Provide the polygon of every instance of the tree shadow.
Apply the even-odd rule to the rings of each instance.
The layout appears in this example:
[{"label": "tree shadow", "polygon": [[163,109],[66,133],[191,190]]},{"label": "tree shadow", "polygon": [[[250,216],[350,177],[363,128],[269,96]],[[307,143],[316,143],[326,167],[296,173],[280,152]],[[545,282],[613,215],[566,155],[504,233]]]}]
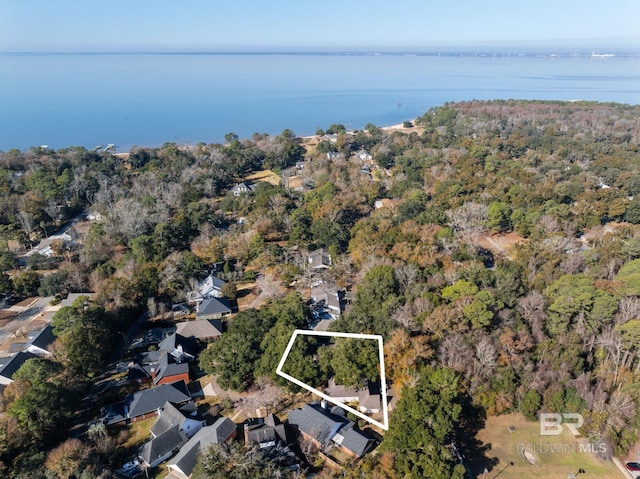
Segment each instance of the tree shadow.
[{"label": "tree shadow", "polygon": [[462,407],[460,428],[457,437],[459,450],[464,460],[468,475],[473,478],[478,477],[486,470],[490,472],[499,464],[499,458],[490,456],[491,444],[484,444],[477,437],[478,433],[485,427],[486,417],[486,413],[483,408],[472,404],[471,398],[465,397]]}]

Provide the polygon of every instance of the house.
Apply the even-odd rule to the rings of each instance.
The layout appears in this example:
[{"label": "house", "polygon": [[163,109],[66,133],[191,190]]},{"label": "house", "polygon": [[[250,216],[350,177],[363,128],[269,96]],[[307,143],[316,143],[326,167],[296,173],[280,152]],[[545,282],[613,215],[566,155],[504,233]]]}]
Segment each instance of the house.
[{"label": "house", "polygon": [[359,151],[354,155],[361,161],[364,162],[368,162],[372,160],[372,155],[367,152],[367,151],[363,149]]},{"label": "house", "polygon": [[354,423],[346,418],[342,409],[334,406],[329,412],[325,401],[322,405],[314,404],[307,404],[301,409],[295,409],[289,413],[288,420],[290,424],[296,426],[304,438],[314,443],[317,447],[324,449],[336,446],[348,454],[356,458],[360,458],[373,447],[374,441],[357,429]]},{"label": "house", "polygon": [[331,151],[330,151],[326,153],[326,155],[328,160],[333,161],[337,160],[341,158],[341,154],[337,152]]},{"label": "house", "polygon": [[177,455],[169,462],[167,466],[171,473],[182,479],[186,479],[190,478],[196,465],[199,452],[212,444],[220,444],[235,439],[237,432],[236,425],[229,419],[225,417],[220,417],[213,425],[202,428],[181,447]]},{"label": "house", "polygon": [[196,319],[200,320],[211,319],[219,319],[226,315],[231,314],[232,311],[228,301],[226,298],[209,298],[204,300],[198,304],[198,310],[196,314]]},{"label": "house", "polygon": [[207,341],[219,338],[222,334],[223,330],[222,323],[218,320],[203,319],[203,320],[188,321],[177,323],[177,328],[176,333],[187,338],[194,338],[201,341]]},{"label": "house", "polygon": [[248,193],[250,193],[254,191],[256,187],[255,185],[249,182],[242,182],[235,185],[235,186],[231,188],[231,191],[234,197],[238,197],[243,194]]},{"label": "house", "polygon": [[374,445],[374,441],[366,436],[356,428],[354,424],[351,422],[337,433],[332,440],[336,444],[345,452],[355,458],[362,458],[368,451],[372,449]]},{"label": "house", "polygon": [[277,416],[270,414],[265,419],[260,418],[247,422],[244,426],[244,432],[245,446],[257,445],[261,449],[272,447],[278,443],[285,444],[289,444],[286,427],[280,421]]},{"label": "house", "polygon": [[245,446],[248,448],[256,445],[261,451],[263,456],[266,460],[275,464],[281,469],[287,469],[291,470],[298,469],[302,460],[292,450],[289,446],[290,443],[287,426],[279,421],[278,417],[270,413],[265,419],[260,418],[252,420],[244,424],[244,430]]},{"label": "house", "polygon": [[189,362],[193,361],[198,350],[198,346],[194,337],[185,337],[174,332],[158,343],[158,350],[139,354],[134,357],[134,364],[129,367],[127,378],[130,384],[151,382],[155,385],[167,384],[179,381],[189,382]]},{"label": "house", "polygon": [[27,351],[21,351],[11,356],[0,358],[0,385],[7,385],[12,383],[14,374],[27,360],[40,357],[39,356]]},{"label": "house", "polygon": [[211,274],[196,285],[196,291],[191,293],[196,298],[188,298],[193,301],[200,301],[204,299],[213,297],[220,298],[222,297],[222,288],[226,283],[225,281]]},{"label": "house", "polygon": [[47,357],[52,355],[51,347],[56,338],[53,332],[53,327],[49,325],[30,334],[29,335],[29,339],[24,350],[40,356]]},{"label": "house", "polygon": [[139,453],[139,458],[143,465],[147,467],[154,467],[163,462],[176,453],[184,443],[206,425],[205,419],[195,415],[190,415],[170,402],[166,402],[161,412],[150,431],[153,438],[142,446]]},{"label": "house", "polygon": [[321,284],[311,289],[311,298],[317,307],[327,314],[333,319],[339,318],[343,310],[341,296],[341,292],[333,285],[329,285]]},{"label": "house", "polygon": [[41,240],[37,247],[27,253],[26,256],[30,256],[37,253],[47,257],[51,257],[55,255],[54,244],[59,245],[61,248],[70,249],[76,246],[76,242],[79,237],[78,232],[72,227],[70,227],[65,230],[49,236]]},{"label": "house", "polygon": [[177,426],[170,429],[161,435],[143,444],[138,453],[138,457],[141,463],[144,467],[151,468],[155,467],[168,459],[177,452],[181,446],[187,442],[187,437]]},{"label": "house", "polygon": [[383,198],[383,199],[376,200],[374,204],[375,209],[394,209],[396,206],[396,202],[393,200],[387,198]]},{"label": "house", "polygon": [[178,381],[184,381],[187,385],[189,382],[189,365],[180,345],[175,351],[175,354],[165,352],[160,357],[159,362],[150,368],[151,381],[154,385],[169,384]]},{"label": "house", "polygon": [[290,412],[288,416],[288,420],[289,424],[296,426],[300,433],[308,440],[312,441],[317,447],[322,448],[336,435],[338,431],[348,423],[345,417],[333,414],[320,405],[312,404],[307,404],[301,409],[295,409]]},{"label": "house", "polygon": [[357,409],[362,412],[368,414],[376,414],[381,411],[382,403],[382,397],[380,393],[380,383],[368,382],[365,388],[351,388],[336,384],[332,377],[328,382],[328,386],[323,392],[334,399],[343,403],[358,403]]},{"label": "house", "polygon": [[158,345],[158,351],[166,351],[176,357],[182,357],[189,361],[193,360],[198,351],[198,345],[195,338],[185,336],[177,333],[177,331],[164,338]]},{"label": "house", "polygon": [[332,266],[331,260],[331,256],[323,247],[310,253],[308,257],[308,264],[311,269],[326,269]]},{"label": "house", "polygon": [[190,309],[187,305],[183,304],[172,304],[172,313],[174,318],[185,316],[191,313]]},{"label": "house", "polygon": [[153,388],[147,389],[128,395],[124,401],[112,405],[104,410],[103,421],[105,425],[118,425],[131,423],[151,417],[156,417],[166,403],[170,402],[178,406],[183,405],[191,401],[187,386],[183,380],[169,384],[164,384]]},{"label": "house", "polygon": [[306,161],[297,161],[295,165],[296,170],[302,170],[306,168]]}]

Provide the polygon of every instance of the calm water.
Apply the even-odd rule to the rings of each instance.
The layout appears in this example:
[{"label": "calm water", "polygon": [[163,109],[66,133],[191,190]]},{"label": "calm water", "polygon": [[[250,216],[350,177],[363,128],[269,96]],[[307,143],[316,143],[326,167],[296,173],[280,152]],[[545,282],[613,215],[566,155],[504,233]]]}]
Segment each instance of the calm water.
[{"label": "calm water", "polygon": [[244,138],[257,131],[276,134],[289,127],[298,135],[312,135],[317,128],[339,122],[355,130],[370,122],[379,126],[398,123],[422,114],[426,109],[450,101],[478,99],[578,99],[640,104],[640,57],[613,57],[597,59],[586,57],[482,57],[358,55],[264,55],[41,54],[0,54],[0,150],[46,144],[55,149],[77,144],[88,148],[114,142],[120,152],[135,146],[156,146],[166,142],[190,143],[222,141],[225,133],[234,132]]}]

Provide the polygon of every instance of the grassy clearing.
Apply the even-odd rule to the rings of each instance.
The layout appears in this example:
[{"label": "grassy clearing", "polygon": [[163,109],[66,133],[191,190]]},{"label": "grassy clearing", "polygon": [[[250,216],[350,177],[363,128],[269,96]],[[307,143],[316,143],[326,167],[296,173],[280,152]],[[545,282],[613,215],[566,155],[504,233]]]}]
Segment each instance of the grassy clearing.
[{"label": "grassy clearing", "polygon": [[140,445],[151,437],[150,429],[157,418],[155,416],[150,418],[136,422],[130,425],[128,429],[128,436],[126,441],[122,446],[126,448],[134,448],[139,445]]},{"label": "grassy clearing", "polygon": [[275,186],[280,185],[281,181],[281,177],[271,170],[261,170],[245,177],[244,180],[255,182],[267,182]]},{"label": "grassy clearing", "polygon": [[[580,451],[580,444],[586,444],[585,439],[576,438],[566,430],[559,436],[540,436],[538,422],[528,422],[522,415],[513,414],[488,418],[484,427],[476,438],[486,445],[490,445],[490,449],[484,454],[488,458],[500,461],[487,473],[487,477],[493,477],[503,469],[511,461],[514,465],[507,467],[500,475],[501,479],[535,479],[543,477],[565,478],[569,474],[574,474],[581,468],[585,470],[587,477],[597,477],[601,479],[619,479],[623,476],[613,463],[600,461],[593,454]],[[519,451],[528,445],[536,450],[537,466],[530,465]],[[476,466],[474,473],[482,478],[483,466]],[[516,429],[509,433],[509,425]]]}]

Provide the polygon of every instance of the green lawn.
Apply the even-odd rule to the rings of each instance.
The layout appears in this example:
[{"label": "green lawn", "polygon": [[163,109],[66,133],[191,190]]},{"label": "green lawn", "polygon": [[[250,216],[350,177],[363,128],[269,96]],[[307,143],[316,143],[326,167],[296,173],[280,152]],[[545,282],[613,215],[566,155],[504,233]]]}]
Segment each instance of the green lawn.
[{"label": "green lawn", "polygon": [[[559,436],[540,436],[538,422],[530,422],[518,414],[513,414],[488,418],[484,428],[479,433],[477,437],[483,444],[490,445],[484,456],[490,459],[494,458],[500,461],[486,474],[486,478],[492,478],[506,467],[500,474],[500,479],[566,478],[568,474],[575,474],[580,468],[584,469],[586,474],[577,477],[607,479],[620,479],[624,477],[618,468],[611,462],[603,462],[590,453],[581,451],[579,444],[585,441],[575,437],[566,430]],[[529,444],[537,459],[537,466],[532,465],[524,458],[522,451]],[[476,466],[475,474],[481,479],[484,466]],[[509,425],[516,429],[509,432]],[[513,466],[506,466],[512,461]]]}]

